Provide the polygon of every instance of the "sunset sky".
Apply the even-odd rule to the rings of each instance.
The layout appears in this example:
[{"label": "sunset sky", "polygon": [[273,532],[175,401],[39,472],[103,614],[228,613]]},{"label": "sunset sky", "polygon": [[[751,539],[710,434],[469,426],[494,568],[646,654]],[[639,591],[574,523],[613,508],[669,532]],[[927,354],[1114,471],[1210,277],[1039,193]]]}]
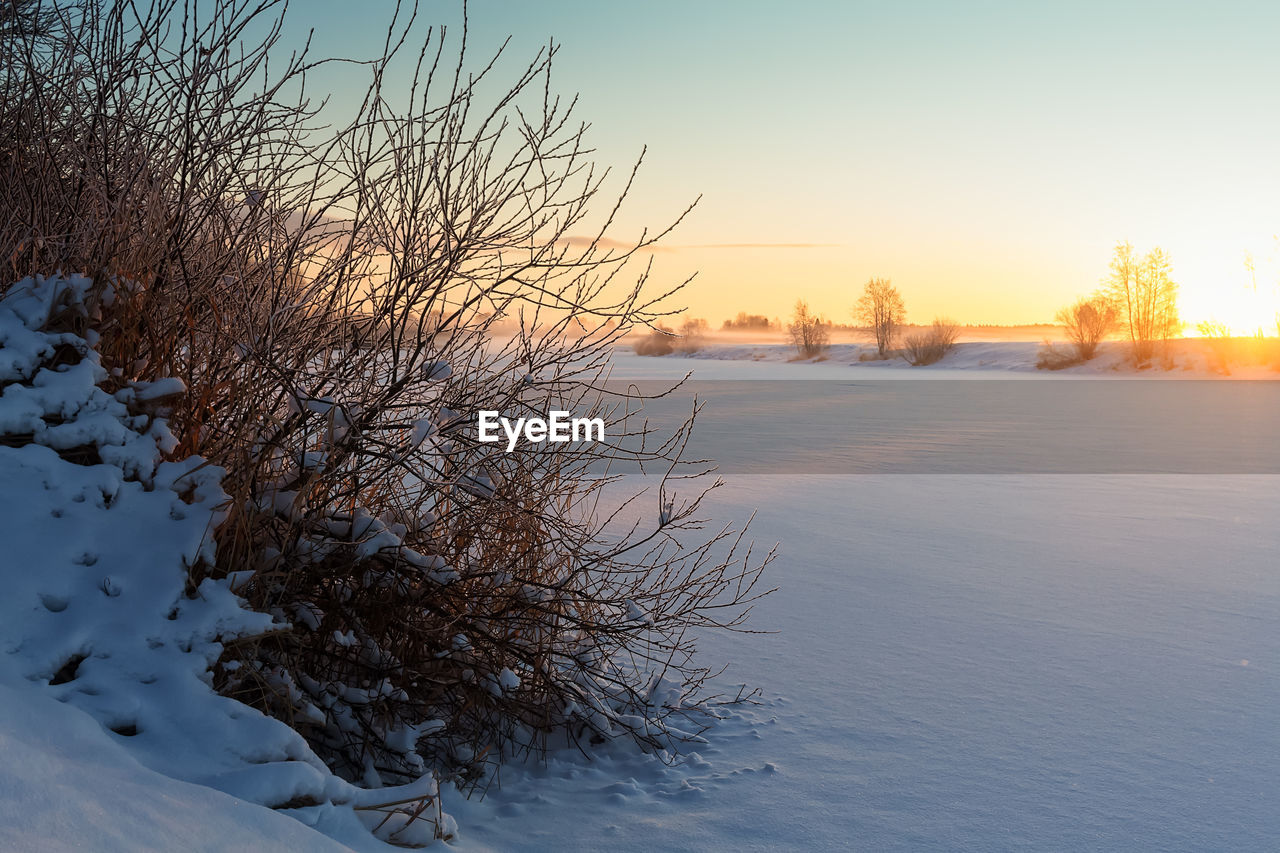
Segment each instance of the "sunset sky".
[{"label": "sunset sky", "polygon": [[[1140,249],[1161,245],[1171,253],[1186,320],[1221,319],[1243,332],[1266,322],[1274,335],[1280,207],[1280,3],[1039,3],[655,2],[625,6],[574,0],[537,2],[477,0],[470,5],[472,45],[477,59],[512,34],[512,58],[529,56],[551,36],[562,42],[556,75],[561,93],[580,93],[579,117],[591,123],[599,161],[626,168],[645,144],[649,151],[640,187],[615,237],[635,237],[643,224],[661,225],[701,193],[701,205],[657,256],[659,274],[673,278],[700,271],[682,301],[715,325],[740,310],[785,317],[798,296],[842,322],[866,278],[884,275],[898,285],[916,322],[944,313],[964,322],[1011,323],[1049,321],[1057,307],[1097,287],[1116,241],[1128,239]],[[379,44],[391,4],[321,1],[293,7],[292,26],[316,25],[318,53],[368,54]],[[456,25],[459,3],[427,0],[426,18]],[[1251,295],[1246,251],[1256,258],[1258,295]]]}]

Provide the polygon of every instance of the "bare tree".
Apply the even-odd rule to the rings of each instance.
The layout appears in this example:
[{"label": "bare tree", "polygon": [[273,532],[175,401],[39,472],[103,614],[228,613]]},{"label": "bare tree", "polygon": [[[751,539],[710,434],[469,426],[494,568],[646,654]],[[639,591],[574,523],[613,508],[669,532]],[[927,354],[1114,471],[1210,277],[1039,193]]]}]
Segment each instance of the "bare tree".
[{"label": "bare tree", "polygon": [[683,353],[693,353],[699,351],[705,346],[709,325],[705,319],[688,317],[682,322],[678,330],[679,338],[676,349]]},{"label": "bare tree", "polygon": [[47,38],[58,25],[60,17],[53,7],[53,3],[42,0],[3,0],[0,4],[0,39],[38,39]]},{"label": "bare tree", "polygon": [[[306,90],[307,75],[325,60],[279,52],[285,4],[276,0],[219,0],[206,7],[177,0],[118,1],[61,10],[44,43],[20,26],[0,37],[0,260],[10,280],[60,269],[86,271],[96,282],[98,345],[111,392],[136,382],[179,376],[188,390],[166,410],[180,456],[197,454],[223,469],[228,502],[203,561],[190,567],[190,586],[234,576],[238,595],[275,620],[261,636],[225,636],[212,679],[217,689],[295,725],[338,773],[355,780],[396,779],[432,771],[475,785],[488,764],[557,739],[626,737],[656,748],[679,748],[714,698],[706,682],[715,669],[695,657],[697,631],[740,626],[756,597],[763,564],[734,527],[699,534],[700,466],[681,458],[694,419],[659,437],[638,418],[642,397],[605,386],[609,354],[622,337],[674,314],[666,299],[682,285],[651,289],[645,250],[670,229],[642,233],[625,251],[608,237],[635,171],[610,198],[570,99],[557,98],[551,82],[555,45],[514,66],[502,48],[476,65],[460,40],[437,28],[420,37],[416,6],[394,6],[382,55],[342,66],[369,81],[353,115],[332,117]],[[566,410],[607,421],[607,442],[524,444],[508,454],[477,436],[480,409],[517,417]],[[600,509],[609,470],[623,460],[663,471],[660,495],[682,480],[687,497],[652,520]]]},{"label": "bare tree", "polygon": [[879,278],[872,278],[866,284],[863,295],[859,298],[853,309],[853,316],[856,322],[873,331],[879,357],[886,358],[901,325],[906,319],[905,305],[898,290],[892,285],[889,279]]},{"label": "bare tree", "polygon": [[1172,280],[1170,258],[1164,250],[1155,248],[1139,259],[1130,243],[1124,241],[1116,246],[1110,266],[1109,276],[1104,282],[1104,293],[1116,308],[1119,320],[1130,340],[1132,358],[1137,365],[1149,364],[1156,345],[1178,334],[1181,326],[1177,311],[1177,284]]},{"label": "bare tree", "polygon": [[1096,295],[1091,297],[1081,298],[1071,305],[1058,311],[1055,319],[1064,324],[1068,338],[1075,348],[1080,361],[1086,361],[1093,358],[1101,341],[1114,330],[1117,323],[1117,314],[1115,304],[1104,295]]},{"label": "bare tree", "polygon": [[814,358],[826,350],[829,345],[829,325],[821,316],[810,313],[808,306],[802,299],[796,302],[792,320],[788,326],[788,330],[792,343],[802,358]]}]

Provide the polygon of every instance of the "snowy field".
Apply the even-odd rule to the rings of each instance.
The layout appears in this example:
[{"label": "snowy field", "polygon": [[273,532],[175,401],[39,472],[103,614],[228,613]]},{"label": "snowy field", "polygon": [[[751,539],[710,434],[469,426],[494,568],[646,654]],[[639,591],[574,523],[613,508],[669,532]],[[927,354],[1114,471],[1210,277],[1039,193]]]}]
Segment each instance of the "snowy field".
[{"label": "snowy field", "polygon": [[[875,354],[874,346],[856,343],[835,343],[815,359],[798,362],[792,345],[764,339],[713,339],[702,350],[683,356],[640,357],[629,351],[617,352],[615,374],[617,378],[650,378],[680,375],[693,369],[700,380],[759,379],[796,379],[819,380],[842,376],[923,380],[952,379],[1134,378],[1175,380],[1193,378],[1222,378],[1211,342],[1205,339],[1180,339],[1168,343],[1168,369],[1151,369],[1138,372],[1127,364],[1127,344],[1122,341],[1102,341],[1094,360],[1056,371],[1037,370],[1036,364],[1043,342],[1031,340],[962,340],[938,364],[915,368],[901,358],[870,360]],[[1232,363],[1229,376],[1238,379],[1280,379],[1280,367],[1273,338],[1247,363]],[[1070,345],[1058,340],[1053,346],[1067,352]],[[1251,339],[1236,339],[1245,344]]]},{"label": "snowy field", "polygon": [[[751,628],[769,633],[707,636],[701,645],[709,660],[731,663],[722,685],[759,687],[758,704],[733,706],[678,765],[611,744],[593,755],[554,754],[545,766],[505,768],[485,799],[466,800],[446,788],[443,807],[458,823],[457,850],[601,850],[1263,850],[1280,839],[1280,729],[1273,724],[1280,697],[1279,474],[748,474],[730,470],[706,509],[714,519],[742,519],[757,507],[754,539],[783,546],[770,581],[780,589],[758,606]],[[1,506],[11,583],[0,674],[0,849],[388,850],[339,809],[277,813],[254,803],[286,783],[304,794],[311,778],[288,731],[199,696],[200,639],[215,619],[235,618],[218,592],[145,643],[105,609],[99,636],[114,638],[84,663],[79,680],[55,686],[35,682],[29,672],[57,667],[53,647],[77,648],[95,638],[58,635],[60,614],[101,597],[134,605],[173,594],[151,590],[147,567],[129,566],[110,544],[85,554],[75,535],[31,533],[94,516],[97,482],[59,483],[55,457],[0,447]],[[614,378],[676,377],[692,366],[702,379],[964,378],[1037,374],[963,348],[956,359],[921,372],[891,365],[789,364],[780,359],[646,359],[620,354]],[[113,484],[119,505],[139,507],[118,541],[164,529],[155,546],[178,555],[200,545],[176,502]],[[77,568],[59,582],[44,579],[41,553]],[[239,759],[262,761],[258,776],[228,775]],[[185,743],[174,732],[193,720],[207,736]],[[121,714],[115,731],[93,718]]]},{"label": "snowy field", "polygon": [[[777,633],[708,637],[704,652],[733,664],[724,679],[762,688],[761,704],[732,709],[685,764],[671,769],[646,756],[559,757],[547,769],[504,773],[503,787],[481,803],[447,802],[464,830],[460,849],[535,850],[1180,850],[1268,850],[1280,835],[1280,732],[1273,723],[1280,696],[1280,533],[1273,518],[1280,503],[1280,475],[735,475],[711,504],[717,517],[743,517],[756,507],[755,537],[784,546],[773,577],[781,589],[757,609],[754,628]],[[876,376],[891,366],[621,357],[614,375],[637,379],[710,368],[716,379]],[[929,377],[980,377],[974,365],[923,370]]]},{"label": "snowy field", "polygon": [[757,610],[755,628],[779,633],[708,639],[705,652],[735,663],[725,677],[762,687],[762,704],[734,710],[684,766],[671,769],[645,758],[560,759],[544,771],[514,773],[482,804],[449,803],[464,832],[461,849],[526,850],[1187,850],[1270,850],[1280,834],[1280,732],[1273,723],[1280,692],[1280,575],[1276,571],[1280,478],[1184,476],[857,476],[780,478],[762,475],[731,481],[715,507],[737,516],[759,505],[755,534],[784,542],[774,579],[782,588]]}]

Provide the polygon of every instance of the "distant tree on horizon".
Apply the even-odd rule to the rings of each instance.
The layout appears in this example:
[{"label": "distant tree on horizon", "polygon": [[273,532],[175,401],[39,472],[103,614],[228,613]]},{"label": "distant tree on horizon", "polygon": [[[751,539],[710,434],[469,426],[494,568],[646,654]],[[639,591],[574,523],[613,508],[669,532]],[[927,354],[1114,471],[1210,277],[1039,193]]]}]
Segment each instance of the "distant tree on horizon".
[{"label": "distant tree on horizon", "polygon": [[807,303],[802,300],[797,300],[792,321],[787,327],[791,340],[802,358],[813,358],[826,350],[829,344],[829,325],[821,316],[810,313]]},{"label": "distant tree on horizon", "polygon": [[1131,342],[1133,360],[1138,366],[1150,362],[1156,343],[1166,341],[1180,332],[1181,324],[1177,311],[1178,285],[1173,281],[1171,263],[1168,253],[1157,247],[1140,258],[1135,255],[1132,245],[1125,240],[1115,247],[1108,277],[1104,281],[1103,292],[1114,306]]},{"label": "distant tree on horizon", "polygon": [[688,317],[682,322],[678,330],[679,339],[675,346],[681,353],[691,353],[699,351],[705,344],[705,339],[709,329],[709,325],[705,319]]},{"label": "distant tree on horizon", "polygon": [[754,315],[739,311],[735,319],[728,319],[723,322],[722,329],[728,331],[767,330],[774,326],[766,315]]},{"label": "distant tree on horizon", "polygon": [[885,358],[901,325],[905,322],[906,316],[905,304],[899,292],[887,278],[871,278],[865,286],[864,292],[855,305],[852,312],[854,319],[874,333],[879,356]]}]

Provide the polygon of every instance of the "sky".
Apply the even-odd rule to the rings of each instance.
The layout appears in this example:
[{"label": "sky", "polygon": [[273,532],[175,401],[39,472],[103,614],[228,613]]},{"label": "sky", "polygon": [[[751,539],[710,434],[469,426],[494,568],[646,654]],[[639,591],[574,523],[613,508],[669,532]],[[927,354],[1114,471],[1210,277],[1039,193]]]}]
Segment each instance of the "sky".
[{"label": "sky", "polygon": [[[565,0],[473,0],[469,7],[471,49],[477,59],[511,35],[511,57],[529,57],[553,37],[561,45],[552,86],[578,100],[598,161],[626,170],[647,145],[638,188],[612,236],[625,240],[667,223],[698,196],[699,205],[654,257],[659,279],[698,278],[677,300],[714,325],[740,311],[786,317],[797,298],[842,323],[868,278],[887,277],[901,290],[913,322],[944,315],[962,322],[1004,324],[1050,321],[1056,309],[1098,287],[1117,241],[1170,252],[1186,321],[1222,320],[1241,333],[1265,324],[1275,335],[1280,229],[1280,4],[1263,2],[1179,3],[827,2],[649,2],[642,5]],[[380,43],[393,3],[312,1],[292,7],[290,29],[314,26],[318,53],[368,54]],[[458,31],[461,3],[424,0],[423,16]],[[330,80],[339,103],[353,83]]]}]

